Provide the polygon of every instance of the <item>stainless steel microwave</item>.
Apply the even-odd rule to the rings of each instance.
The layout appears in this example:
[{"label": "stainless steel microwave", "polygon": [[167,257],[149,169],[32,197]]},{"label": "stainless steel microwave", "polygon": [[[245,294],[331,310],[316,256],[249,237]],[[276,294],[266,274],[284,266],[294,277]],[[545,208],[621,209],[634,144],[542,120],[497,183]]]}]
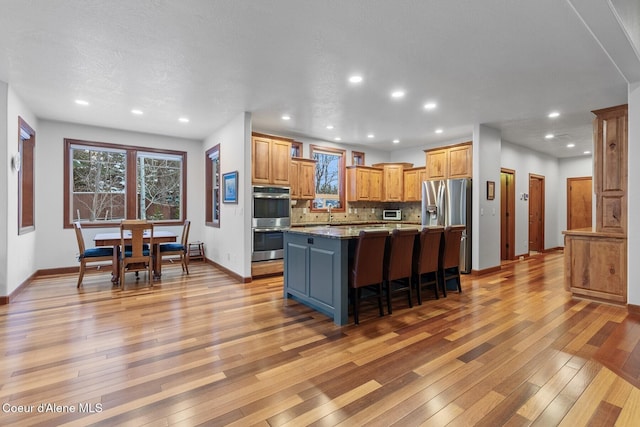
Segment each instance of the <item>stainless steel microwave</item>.
[{"label": "stainless steel microwave", "polygon": [[397,209],[398,210],[383,210],[382,217],[383,220],[388,220],[399,221],[402,219],[402,215],[401,210]]}]

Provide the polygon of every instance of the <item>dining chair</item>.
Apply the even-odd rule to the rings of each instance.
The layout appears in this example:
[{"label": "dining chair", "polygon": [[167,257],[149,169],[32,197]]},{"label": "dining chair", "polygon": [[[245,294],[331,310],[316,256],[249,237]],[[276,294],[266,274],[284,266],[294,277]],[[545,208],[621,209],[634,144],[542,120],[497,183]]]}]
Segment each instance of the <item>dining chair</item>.
[{"label": "dining chair", "polygon": [[[80,222],[74,222],[73,224],[76,236],[78,247],[78,260],[80,264],[79,276],[77,284],[77,289],[81,286],[86,269],[87,263],[102,263],[109,261],[112,266],[113,260],[113,247],[97,247],[86,249],[85,246]],[[97,268],[99,268],[104,264],[99,264]]]},{"label": "dining chair", "polygon": [[435,298],[439,300],[439,293],[438,289],[439,283],[439,272],[440,258],[443,241],[442,237],[445,228],[441,226],[430,226],[422,229],[419,236],[418,242],[415,246],[414,250],[413,271],[418,302],[420,306],[422,303],[422,289],[433,284]]},{"label": "dining chair", "polygon": [[[132,272],[147,271],[147,281],[152,284],[153,276],[153,224],[142,220],[122,220],[120,227],[121,238],[120,253],[120,281],[121,289],[124,289],[125,277],[125,272]],[[144,241],[145,237],[149,239],[148,245]],[[137,273],[136,280],[138,280]]]},{"label": "dining chair", "polygon": [[160,262],[161,262],[163,257],[168,256],[179,256],[181,261],[182,271],[189,274],[188,265],[189,261],[188,238],[190,227],[190,221],[185,219],[180,243],[165,243],[159,245],[159,256],[161,257]]},{"label": "dining chair", "polygon": [[392,305],[391,303],[392,295],[398,293],[407,293],[409,307],[412,307],[412,271],[413,251],[415,238],[418,233],[416,229],[396,229],[392,230],[383,265],[383,270],[384,288],[387,300],[387,308],[390,315],[392,312]]},{"label": "dining chair", "polygon": [[451,280],[455,280],[458,292],[461,292],[460,266],[460,250],[462,235],[465,229],[465,225],[454,225],[445,227],[443,238],[444,242],[442,253],[440,270],[442,287],[444,296],[446,297],[447,286],[447,282]]},{"label": "dining chair", "polygon": [[[359,324],[359,316],[361,299],[373,298],[377,298],[380,317],[384,315],[382,299],[383,295],[382,285],[383,279],[383,263],[386,244],[388,233],[386,230],[378,231],[368,231],[362,230],[359,234],[354,258],[349,268],[349,274],[348,279],[354,316],[355,325]],[[367,295],[363,295],[364,288],[370,291]]]}]

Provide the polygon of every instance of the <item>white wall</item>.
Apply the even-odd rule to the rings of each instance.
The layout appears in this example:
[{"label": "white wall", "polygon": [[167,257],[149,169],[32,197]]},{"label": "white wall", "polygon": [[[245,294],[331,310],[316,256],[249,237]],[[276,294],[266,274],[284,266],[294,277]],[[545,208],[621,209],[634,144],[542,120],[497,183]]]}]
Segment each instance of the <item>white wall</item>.
[{"label": "white wall", "polygon": [[[500,266],[500,194],[499,190],[500,176],[500,170],[501,136],[500,131],[484,125],[476,124],[473,130],[473,174],[472,197],[472,269],[478,271]],[[486,193],[486,181],[493,181],[496,185],[495,200],[487,200]]]},{"label": "white wall", "polygon": [[390,156],[390,161],[400,163],[402,162],[413,163],[415,167],[421,167],[426,166],[426,154],[423,150],[459,144],[471,141],[472,139],[472,135],[464,137],[417,147],[394,149]]},{"label": "white wall", "polygon": [[[390,153],[385,151],[377,150],[368,147],[355,145],[335,143],[321,140],[311,139],[313,138],[296,137],[295,140],[303,143],[303,150],[302,157],[306,158],[310,158],[310,145],[316,145],[346,150],[346,166],[352,165],[352,151],[365,152],[365,164],[369,166],[376,163],[390,162]],[[261,132],[256,130],[254,131]]]},{"label": "white wall", "polygon": [[[206,161],[204,152],[220,143],[220,168],[222,174],[238,170],[239,177],[238,188],[238,204],[229,204],[221,203],[220,210],[220,227],[205,227],[203,240],[205,244],[206,257],[220,265],[244,278],[251,277],[251,145],[251,114],[242,112],[231,121],[206,138],[202,146],[200,156],[202,165]],[[199,179],[204,184],[204,172]],[[204,199],[204,191],[200,197]]]},{"label": "white wall", "polygon": [[[36,261],[36,245],[37,237],[41,232],[42,228],[36,219],[35,230],[22,235],[18,235],[18,173],[11,168],[11,159],[18,151],[19,128],[18,121],[18,116],[22,117],[36,133],[36,151],[40,141],[40,135],[38,131],[38,122],[35,116],[9,86],[7,97],[7,163],[9,171],[8,176],[7,199],[5,206],[8,210],[6,216],[7,236],[6,240],[7,248],[7,291],[4,295],[8,295],[32,275],[37,270]],[[37,178],[42,160],[36,156],[34,166],[34,173]],[[41,208],[36,199],[35,207],[36,211]]]},{"label": "white wall", "polygon": [[640,306],[640,264],[637,259],[640,254],[640,226],[633,212],[640,212],[640,192],[637,186],[640,181],[640,169],[638,165],[640,161],[640,82],[629,85],[628,102],[628,208],[627,212],[628,226],[627,239],[628,251],[628,257],[627,261],[628,265],[628,303],[636,306]]},{"label": "white wall", "polygon": [[566,196],[565,192],[566,182],[559,179],[558,162],[556,158],[526,148],[518,145],[503,141],[501,155],[501,167],[515,170],[516,192],[516,242],[515,255],[528,254],[528,232],[529,203],[520,198],[523,193],[529,194],[529,174],[544,176],[545,188],[545,228],[544,245],[545,249],[563,246],[563,237],[561,233],[564,229],[558,222],[559,215],[558,211],[559,201],[563,198],[566,207]]},{"label": "white wall", "polygon": [[[36,157],[37,161],[36,182],[36,214],[37,242],[36,265],[37,269],[46,269],[77,266],[77,245],[73,229],[63,229],[63,174],[64,138],[166,149],[187,151],[187,216],[191,221],[190,240],[199,240],[203,234],[204,214],[204,181],[204,164],[201,141],[97,127],[61,122],[40,120],[36,141]],[[87,247],[93,246],[93,238],[96,233],[107,232],[117,232],[118,228],[84,228],[83,232]],[[180,235],[182,231],[182,226],[168,227],[163,226],[158,228],[170,230]]]},{"label": "white wall", "polygon": [[9,296],[7,278],[8,259],[7,261],[8,244],[7,240],[8,230],[8,224],[7,220],[8,208],[7,198],[9,174],[11,173],[8,139],[7,120],[8,122],[8,84],[4,82],[0,81],[0,177],[0,296]]}]

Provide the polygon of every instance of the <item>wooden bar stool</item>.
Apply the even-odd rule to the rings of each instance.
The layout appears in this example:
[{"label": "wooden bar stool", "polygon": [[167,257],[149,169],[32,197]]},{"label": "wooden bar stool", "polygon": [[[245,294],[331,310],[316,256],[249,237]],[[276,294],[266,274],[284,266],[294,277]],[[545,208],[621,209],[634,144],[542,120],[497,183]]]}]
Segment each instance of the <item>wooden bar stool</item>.
[{"label": "wooden bar stool", "polygon": [[[354,318],[355,324],[359,324],[360,301],[364,298],[377,298],[380,316],[384,316],[382,301],[383,264],[386,244],[388,233],[386,230],[380,231],[364,231],[360,231],[354,259],[349,272],[349,286],[353,308]],[[364,288],[374,291],[368,295],[362,296]]]},{"label": "wooden bar stool", "polygon": [[418,232],[414,229],[393,229],[385,258],[384,267],[384,283],[387,300],[388,314],[392,313],[391,295],[396,293],[407,292],[409,307],[412,307],[412,284],[411,280],[412,272],[413,251],[415,238]]},{"label": "wooden bar stool", "polygon": [[439,299],[439,293],[438,289],[439,283],[439,275],[440,257],[442,253],[443,238],[444,227],[440,226],[424,227],[419,236],[418,243],[414,249],[414,254],[413,271],[417,293],[418,304],[422,305],[422,289],[427,286],[433,285],[435,298]]},{"label": "wooden bar stool", "polygon": [[444,240],[442,260],[440,268],[442,280],[442,287],[444,295],[446,297],[447,285],[447,281],[454,279],[456,282],[458,292],[461,292],[460,266],[460,250],[462,234],[465,229],[465,225],[454,225],[452,226],[445,227],[444,234]]}]

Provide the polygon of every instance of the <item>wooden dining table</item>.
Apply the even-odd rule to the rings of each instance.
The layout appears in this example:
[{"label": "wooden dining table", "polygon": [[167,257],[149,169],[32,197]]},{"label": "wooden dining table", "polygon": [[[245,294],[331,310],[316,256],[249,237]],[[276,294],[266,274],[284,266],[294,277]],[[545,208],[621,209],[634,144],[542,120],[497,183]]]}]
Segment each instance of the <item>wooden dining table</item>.
[{"label": "wooden dining table", "polygon": [[[120,232],[112,233],[99,233],[94,236],[94,242],[95,246],[113,246],[112,276],[111,280],[114,284],[119,283],[120,267],[119,268],[121,236]],[[161,268],[162,262],[159,251],[159,243],[165,243],[176,242],[178,235],[172,232],[163,230],[155,230],[153,234],[153,246],[152,250],[154,255],[154,260],[153,271],[154,279],[161,279]],[[144,243],[150,243],[150,238],[147,232],[143,235]],[[125,244],[131,243],[131,238],[125,235]]]}]

